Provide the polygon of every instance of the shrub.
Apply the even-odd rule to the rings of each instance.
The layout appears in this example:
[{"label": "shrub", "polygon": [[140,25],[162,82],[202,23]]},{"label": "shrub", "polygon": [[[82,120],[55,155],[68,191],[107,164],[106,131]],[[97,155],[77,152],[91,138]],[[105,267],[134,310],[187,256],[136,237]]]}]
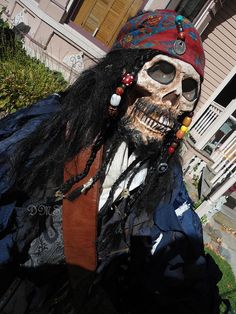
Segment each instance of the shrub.
[{"label": "shrub", "polygon": [[64,89],[67,84],[62,75],[57,72],[50,71],[46,66],[39,61],[26,55],[23,51],[17,51],[13,58],[4,58],[1,62],[2,68],[0,72],[0,110],[4,110],[7,113],[16,111],[18,109],[34,102],[41,98],[46,96],[54,92],[58,92]]},{"label": "shrub", "polygon": [[0,80],[0,111],[7,113],[13,112],[20,108],[33,103],[39,99],[44,97],[52,93],[64,90],[67,85],[67,83],[59,72],[51,71],[42,63],[36,59],[28,56],[22,46],[22,42],[17,36],[13,35],[12,31],[7,24],[0,17],[0,59],[1,63]]}]

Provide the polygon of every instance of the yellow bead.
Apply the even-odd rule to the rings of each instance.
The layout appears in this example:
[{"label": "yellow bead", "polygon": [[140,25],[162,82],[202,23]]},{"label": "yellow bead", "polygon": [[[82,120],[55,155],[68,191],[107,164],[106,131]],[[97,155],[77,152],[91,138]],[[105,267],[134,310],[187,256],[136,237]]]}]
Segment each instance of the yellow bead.
[{"label": "yellow bead", "polygon": [[188,129],[186,126],[182,125],[180,129],[182,129],[180,130],[186,133]]},{"label": "yellow bead", "polygon": [[182,123],[183,125],[187,127],[191,124],[192,118],[190,117],[185,117]]}]

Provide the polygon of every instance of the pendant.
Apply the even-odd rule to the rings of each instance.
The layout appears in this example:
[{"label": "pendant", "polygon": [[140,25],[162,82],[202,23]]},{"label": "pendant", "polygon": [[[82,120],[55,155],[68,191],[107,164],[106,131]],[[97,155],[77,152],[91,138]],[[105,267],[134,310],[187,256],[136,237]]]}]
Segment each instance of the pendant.
[{"label": "pendant", "polygon": [[174,50],[176,54],[181,55],[185,53],[186,49],[186,45],[184,41],[180,40],[177,39],[174,44]]},{"label": "pendant", "polygon": [[166,172],[167,168],[168,170],[168,166],[167,163],[163,163],[165,162],[161,163],[160,163],[158,167],[158,171],[159,173],[163,173]]}]

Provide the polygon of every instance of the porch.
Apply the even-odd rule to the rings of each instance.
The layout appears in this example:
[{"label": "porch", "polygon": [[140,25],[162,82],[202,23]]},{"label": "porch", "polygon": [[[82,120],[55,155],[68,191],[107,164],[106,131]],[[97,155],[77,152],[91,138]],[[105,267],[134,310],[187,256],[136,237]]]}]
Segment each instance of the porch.
[{"label": "porch", "polygon": [[184,172],[188,175],[200,179],[201,174],[202,176],[200,194],[201,198],[205,198],[218,189],[222,184],[225,185],[229,180],[229,184],[233,185],[236,181],[236,120],[235,116],[236,104],[236,99],[233,99],[226,108],[214,101],[210,105],[192,127],[187,138],[187,145],[191,147],[193,157],[190,160],[187,156],[188,161],[184,163]]}]

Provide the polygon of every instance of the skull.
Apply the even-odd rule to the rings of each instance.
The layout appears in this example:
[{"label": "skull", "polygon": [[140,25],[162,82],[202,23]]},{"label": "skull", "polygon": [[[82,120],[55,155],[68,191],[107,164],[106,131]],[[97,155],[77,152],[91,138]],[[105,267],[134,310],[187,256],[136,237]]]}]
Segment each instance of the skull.
[{"label": "skull", "polygon": [[146,62],[138,74],[136,90],[140,96],[134,102],[129,105],[125,115],[126,123],[125,128],[134,133],[137,142],[138,137],[145,145],[151,142],[162,142],[166,134],[173,129],[178,117],[193,110],[200,91],[200,76],[192,65],[180,60],[159,54],[154,57],[150,61]]}]

